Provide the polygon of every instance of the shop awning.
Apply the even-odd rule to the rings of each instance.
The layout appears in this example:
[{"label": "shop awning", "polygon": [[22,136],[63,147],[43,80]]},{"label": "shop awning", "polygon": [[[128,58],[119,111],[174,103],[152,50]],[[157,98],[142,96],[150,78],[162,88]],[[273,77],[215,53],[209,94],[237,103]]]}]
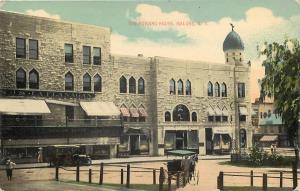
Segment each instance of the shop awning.
[{"label": "shop awning", "polygon": [[126,117],[130,117],[130,114],[128,108],[124,107],[121,107],[120,110],[123,116]]},{"label": "shop awning", "polygon": [[38,115],[47,114],[51,113],[47,105],[44,100],[21,99],[0,99],[0,112],[1,114],[12,115]]},{"label": "shop awning", "polygon": [[227,127],[226,126],[222,127],[216,127],[212,128],[213,132],[213,134],[226,134],[231,135],[232,131],[231,127]]},{"label": "shop awning", "polygon": [[146,108],[140,107],[138,110],[141,117],[147,117],[148,115],[145,109]]},{"label": "shop awning", "polygon": [[247,108],[245,107],[239,107],[240,116],[241,115],[248,115]]},{"label": "shop awning", "polygon": [[223,109],[225,110],[222,110],[222,115],[225,116],[229,116],[228,110],[227,109]]},{"label": "shop awning", "polygon": [[260,142],[273,142],[278,140],[278,135],[264,135],[260,140]]},{"label": "shop awning", "polygon": [[56,100],[51,100],[47,99],[45,100],[46,102],[47,103],[60,105],[73,106],[79,106],[79,104],[75,103],[67,102]]},{"label": "shop awning", "polygon": [[131,109],[130,107],[130,111],[131,117],[139,117],[139,114],[137,108],[132,107]]},{"label": "shop awning", "polygon": [[88,116],[116,116],[120,115],[120,111],[119,110],[115,105],[113,102],[80,102],[80,105],[84,111],[85,111]]},{"label": "shop awning", "polygon": [[211,108],[208,108],[207,113],[209,116],[214,116],[215,115],[215,111]]},{"label": "shop awning", "polygon": [[216,108],[215,111],[216,116],[221,116],[222,115],[222,111],[218,108]]}]

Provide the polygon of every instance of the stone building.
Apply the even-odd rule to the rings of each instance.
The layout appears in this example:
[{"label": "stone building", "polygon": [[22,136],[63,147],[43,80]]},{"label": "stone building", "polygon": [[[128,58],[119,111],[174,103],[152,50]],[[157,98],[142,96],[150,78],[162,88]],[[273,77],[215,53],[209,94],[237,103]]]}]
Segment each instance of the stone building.
[{"label": "stone building", "polygon": [[[13,148],[42,147],[57,144],[72,144],[81,145],[86,153],[99,154],[109,153],[110,157],[132,154],[163,155],[166,151],[174,149],[186,149],[193,150],[201,154],[205,154],[229,152],[233,148],[245,148],[251,146],[252,135],[251,122],[251,109],[249,85],[250,64],[244,61],[244,45],[239,35],[232,29],[224,41],[223,47],[225,63],[210,63],[202,61],[193,61],[159,57],[146,58],[139,54],[137,57],[121,55],[110,55],[110,38],[111,30],[107,28],[76,23],[65,22],[14,13],[0,11],[0,67],[1,93],[0,103],[1,125],[1,146],[3,151]],[[35,127],[33,136],[18,133],[28,127]]]}]

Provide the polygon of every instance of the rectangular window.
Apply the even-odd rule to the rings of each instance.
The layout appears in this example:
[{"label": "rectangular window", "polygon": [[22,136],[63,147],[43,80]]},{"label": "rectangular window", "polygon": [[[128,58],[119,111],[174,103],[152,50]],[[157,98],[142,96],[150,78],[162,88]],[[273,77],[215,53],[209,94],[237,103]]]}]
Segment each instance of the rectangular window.
[{"label": "rectangular window", "polygon": [[216,122],[221,122],[221,116],[215,116]]},{"label": "rectangular window", "polygon": [[240,115],[239,120],[240,118],[240,122],[246,122],[246,115]]},{"label": "rectangular window", "polygon": [[222,116],[222,121],[224,122],[228,122],[228,116]]},{"label": "rectangular window", "polygon": [[16,58],[26,58],[26,40],[22,38],[16,38]]},{"label": "rectangular window", "polygon": [[69,120],[74,120],[74,107],[72,106],[65,106],[65,115],[68,121]]},{"label": "rectangular window", "polygon": [[36,40],[30,39],[29,42],[29,59],[39,60],[38,59],[38,41]]},{"label": "rectangular window", "polygon": [[91,47],[89,46],[83,46],[83,64],[90,64],[91,62]]},{"label": "rectangular window", "polygon": [[209,122],[213,122],[214,120],[214,116],[208,116],[208,120]]},{"label": "rectangular window", "polygon": [[238,83],[238,98],[244,98],[245,96],[245,83]]},{"label": "rectangular window", "polygon": [[101,65],[101,48],[94,47],[93,50],[93,64],[96,65]]},{"label": "rectangular window", "polygon": [[73,63],[73,45],[71,44],[65,44],[65,48],[64,46],[65,50],[65,62],[69,63]]}]

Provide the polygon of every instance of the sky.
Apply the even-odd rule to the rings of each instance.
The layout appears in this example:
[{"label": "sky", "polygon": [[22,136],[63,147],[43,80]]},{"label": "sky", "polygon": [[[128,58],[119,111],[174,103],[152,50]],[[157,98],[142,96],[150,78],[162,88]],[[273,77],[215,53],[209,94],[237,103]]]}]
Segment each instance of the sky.
[{"label": "sky", "polygon": [[262,59],[258,57],[257,49],[265,42],[281,42],[287,38],[296,38],[300,39],[300,0],[233,0],[221,1],[217,0],[179,1],[169,0],[153,1],[126,1],[122,0],[116,1],[74,1],[69,0],[59,1],[60,0],[50,1],[42,0],[38,1],[20,0],[16,1],[0,0],[0,9],[10,11],[51,18],[59,20],[77,22],[101,26],[110,27],[112,31],[111,40],[111,54],[134,55],[142,54],[146,57],[155,56],[162,56],[174,58],[215,62],[225,64],[224,54],[222,48],[223,42],[226,36],[231,30],[230,23],[234,23],[234,29],[241,37],[244,43],[245,47],[244,53],[246,61],[251,60],[251,85],[250,95],[252,101],[259,96],[259,91],[258,80],[264,76],[264,71],[261,65]]}]

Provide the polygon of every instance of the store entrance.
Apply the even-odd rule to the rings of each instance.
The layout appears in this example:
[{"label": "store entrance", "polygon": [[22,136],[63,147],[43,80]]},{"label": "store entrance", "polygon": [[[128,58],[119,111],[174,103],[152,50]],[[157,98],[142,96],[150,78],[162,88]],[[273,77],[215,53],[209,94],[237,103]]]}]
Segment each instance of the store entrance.
[{"label": "store entrance", "polygon": [[185,131],[177,131],[176,134],[176,149],[186,149],[187,147],[187,132]]},{"label": "store entrance", "polygon": [[130,154],[133,155],[140,154],[139,143],[139,135],[130,135]]},{"label": "store entrance", "polygon": [[213,153],[213,147],[212,132],[212,128],[206,128],[205,131],[206,149],[206,154],[209,155]]}]

